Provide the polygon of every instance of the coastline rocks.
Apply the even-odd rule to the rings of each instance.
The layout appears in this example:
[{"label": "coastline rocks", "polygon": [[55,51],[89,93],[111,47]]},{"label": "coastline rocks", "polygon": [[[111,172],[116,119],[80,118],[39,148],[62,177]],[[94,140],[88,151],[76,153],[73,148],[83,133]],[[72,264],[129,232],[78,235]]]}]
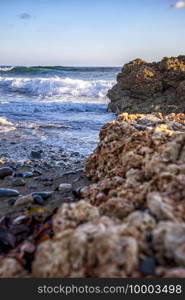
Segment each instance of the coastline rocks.
[{"label": "coastline rocks", "polygon": [[107,95],[111,101],[109,104],[108,109],[117,113],[123,112],[136,113],[143,113],[162,112],[164,115],[173,112],[177,113],[185,111],[185,106],[184,102],[185,98],[185,56],[177,56],[179,57],[164,58],[159,62],[148,63],[140,59],[136,59],[124,65],[122,70],[117,77],[117,83],[113,88],[109,90]]},{"label": "coastline rocks", "polygon": [[8,167],[3,167],[1,168],[0,169],[0,179],[2,179],[6,177],[7,176],[9,176],[13,174],[13,172],[12,168]]},{"label": "coastline rocks", "polygon": [[185,264],[185,195],[184,191],[185,177],[185,114],[171,114],[165,117],[161,114],[145,115],[140,114],[132,115],[124,113],[115,120],[103,126],[100,132],[100,141],[96,149],[86,160],[85,168],[87,176],[95,182],[91,185],[81,188],[78,194],[79,203],[64,203],[53,218],[53,226],[54,236],[49,240],[40,244],[36,252],[32,268],[34,277],[149,277],[161,277],[183,275]]}]

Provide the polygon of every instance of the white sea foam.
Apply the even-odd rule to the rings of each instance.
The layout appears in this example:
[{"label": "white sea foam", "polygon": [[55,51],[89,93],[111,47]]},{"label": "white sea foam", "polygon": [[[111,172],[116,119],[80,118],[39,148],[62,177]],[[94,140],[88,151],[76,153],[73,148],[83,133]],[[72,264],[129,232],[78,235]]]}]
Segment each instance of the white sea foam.
[{"label": "white sea foam", "polygon": [[6,72],[10,71],[14,69],[14,67],[6,67],[0,66],[0,72]]},{"label": "white sea foam", "polygon": [[5,119],[6,118],[0,117],[0,126],[12,126],[13,124]]},{"label": "white sea foam", "polygon": [[113,85],[115,83],[114,80],[91,80],[91,81],[79,79],[63,78],[58,77],[42,78],[36,78],[32,77],[28,78],[10,77],[0,77],[0,87],[4,87],[11,92],[26,93],[36,96],[72,96],[76,97],[83,96],[94,97],[98,97],[102,98],[106,96],[107,92]]}]

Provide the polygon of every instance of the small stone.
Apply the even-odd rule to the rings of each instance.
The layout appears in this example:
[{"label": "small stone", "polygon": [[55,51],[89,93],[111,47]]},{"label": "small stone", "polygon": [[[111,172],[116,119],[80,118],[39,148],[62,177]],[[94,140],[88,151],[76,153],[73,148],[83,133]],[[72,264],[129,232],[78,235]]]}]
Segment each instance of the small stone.
[{"label": "small stone", "polygon": [[27,218],[26,216],[22,215],[23,216],[19,216],[14,219],[12,223],[12,224],[16,225],[14,224],[20,224],[24,222]]},{"label": "small stone", "polygon": [[156,263],[155,259],[153,258],[148,258],[150,257],[146,258],[140,261],[139,268],[140,272],[144,275],[153,275],[155,273]]},{"label": "small stone", "polygon": [[8,200],[8,205],[13,206],[15,204],[16,200],[17,199],[12,198]]},{"label": "small stone", "polygon": [[34,176],[38,176],[42,175],[42,172],[39,170],[34,170],[33,174]]},{"label": "small stone", "polygon": [[12,189],[0,188],[0,197],[13,196],[18,196],[19,194],[20,193],[16,190]]},{"label": "small stone", "polygon": [[13,171],[13,169],[9,167],[4,167],[0,168],[0,179],[2,179],[6,177],[7,176],[12,175]]},{"label": "small stone", "polygon": [[67,183],[63,183],[59,185],[58,190],[61,191],[71,191],[72,189],[72,185]]},{"label": "small stone", "polygon": [[28,178],[33,177],[33,173],[31,172],[24,172],[23,175],[24,178]]},{"label": "small stone", "polygon": [[40,196],[45,200],[49,198],[53,193],[52,191],[41,191],[39,192],[34,192],[32,193],[32,197],[34,197],[38,195]]},{"label": "small stone", "polygon": [[72,191],[72,194],[76,197],[80,197],[81,193],[80,194],[81,190],[81,187],[78,187],[78,188]]},{"label": "small stone", "polygon": [[51,181],[46,181],[48,182],[44,182],[43,185],[46,186],[52,186],[53,184],[53,182]]},{"label": "small stone", "polygon": [[35,195],[34,197],[33,195],[34,202],[35,204],[42,205],[44,204],[44,202],[43,198],[39,195]]},{"label": "small stone", "polygon": [[41,151],[36,151],[32,150],[30,154],[31,157],[35,159],[40,159],[42,155],[41,156]]},{"label": "small stone", "polygon": [[13,179],[12,184],[12,186],[24,186],[25,184],[25,182],[23,178],[18,178],[20,177]]},{"label": "small stone", "polygon": [[28,195],[24,196],[23,196],[16,200],[15,204],[13,205],[15,206],[19,206],[24,205],[29,203],[33,203],[34,201],[34,200],[31,194]]},{"label": "small stone", "polygon": [[14,173],[14,177],[23,177],[23,173],[19,172],[15,172],[17,173]]}]

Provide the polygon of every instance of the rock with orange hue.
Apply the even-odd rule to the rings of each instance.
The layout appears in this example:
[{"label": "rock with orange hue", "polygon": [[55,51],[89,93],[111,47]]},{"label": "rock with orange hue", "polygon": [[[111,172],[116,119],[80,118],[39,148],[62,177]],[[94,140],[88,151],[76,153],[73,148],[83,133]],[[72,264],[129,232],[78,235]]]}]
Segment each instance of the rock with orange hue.
[{"label": "rock with orange hue", "polygon": [[177,115],[173,114],[164,117],[160,114],[150,115],[131,115],[124,113],[119,116],[116,120],[103,126],[100,132],[100,141],[94,152],[87,159],[85,168],[88,176],[97,183],[84,188],[81,192],[81,197],[90,200],[91,204],[101,207],[101,214],[115,215],[123,218],[136,209],[149,209],[150,213],[160,220],[168,220],[177,221],[184,220],[185,204],[183,200],[185,196],[184,190],[185,174],[185,125],[184,123],[185,115],[181,114]]},{"label": "rock with orange hue", "polygon": [[139,59],[134,60],[125,65],[117,77],[117,84],[109,91],[107,96],[109,97],[111,101],[108,107],[112,112],[149,113],[159,111],[165,114],[173,112],[177,113],[180,112],[184,112],[185,108],[184,100],[185,76],[185,56],[177,56],[179,57],[164,58],[159,62],[149,63]]}]

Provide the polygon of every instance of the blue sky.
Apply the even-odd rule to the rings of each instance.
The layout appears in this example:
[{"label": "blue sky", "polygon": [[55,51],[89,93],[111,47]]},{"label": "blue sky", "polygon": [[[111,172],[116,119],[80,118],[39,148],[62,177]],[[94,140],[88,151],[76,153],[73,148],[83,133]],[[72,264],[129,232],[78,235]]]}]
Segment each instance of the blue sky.
[{"label": "blue sky", "polygon": [[169,0],[16,0],[0,0],[0,65],[41,65],[98,66],[120,66],[132,59],[140,57],[149,61],[158,60],[165,56],[173,56],[181,54],[185,54],[185,8],[177,9],[173,9],[169,6],[177,1]]}]

